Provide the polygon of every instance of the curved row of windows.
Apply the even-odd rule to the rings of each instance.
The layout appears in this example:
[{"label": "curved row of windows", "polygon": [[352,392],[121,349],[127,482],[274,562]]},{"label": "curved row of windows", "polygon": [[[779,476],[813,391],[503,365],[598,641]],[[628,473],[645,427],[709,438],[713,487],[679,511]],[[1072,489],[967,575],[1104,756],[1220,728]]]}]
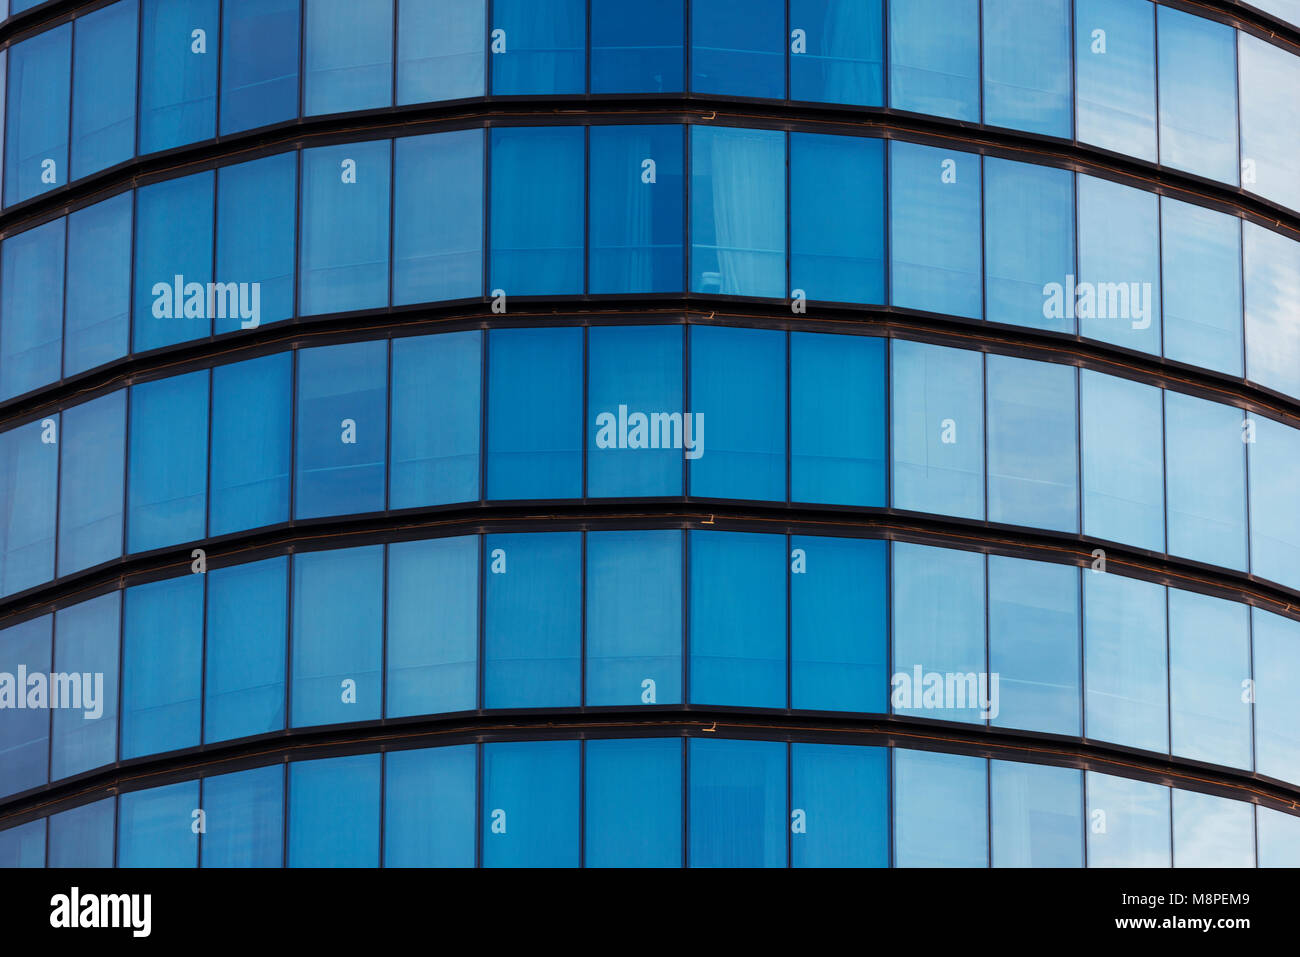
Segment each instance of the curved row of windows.
[{"label": "curved row of windows", "polygon": [[555,326],[463,331],[301,348],[133,385],[0,432],[0,595],[10,595],[121,557],[296,520],[493,501],[679,497],[898,509],[1076,534],[1227,568],[1300,590],[1300,506],[1292,492],[1300,460],[1300,430],[1242,409],[1087,369],[900,339],[718,326]]},{"label": "curved row of windows", "polygon": [[10,205],[141,155],[298,118],[486,95],[703,94],[887,107],[1075,140],[1241,187],[1300,211],[1300,113],[1292,92],[1300,83],[1300,56],[1222,23],[1143,0],[912,0],[885,4],[880,0],[788,0],[730,0],[671,0],[632,4],[619,0],[493,0],[436,0],[136,0],[120,0],[9,47],[4,202]]},{"label": "curved row of windows", "polygon": [[807,301],[882,304],[1078,335],[1221,372],[1300,398],[1300,329],[1293,306],[1300,287],[1300,242],[1234,216],[1093,176],[950,149],[864,137],[703,126],[631,126],[477,129],[303,149],[144,186],[7,238],[0,250],[0,399],[12,398],[127,355],[303,316],[491,296],[494,312],[510,312],[511,297],[692,293],[792,299],[797,314]]},{"label": "curved row of windows", "polygon": [[452,866],[519,867],[1152,867],[1293,867],[1300,864],[1300,817],[1236,800],[1093,771],[910,749],[709,737],[494,742],[291,761],[125,793],[0,831],[0,867],[372,867]]},{"label": "curved row of windows", "polygon": [[5,767],[0,796],[15,794],[124,760],[297,728],[482,710],[622,708],[680,705],[900,715],[1078,737],[1233,768],[1300,784],[1300,622],[1243,604],[1094,569],[879,539],[676,528],[666,529],[490,533],[295,553],[163,579],[101,595],[0,630],[0,757]]}]

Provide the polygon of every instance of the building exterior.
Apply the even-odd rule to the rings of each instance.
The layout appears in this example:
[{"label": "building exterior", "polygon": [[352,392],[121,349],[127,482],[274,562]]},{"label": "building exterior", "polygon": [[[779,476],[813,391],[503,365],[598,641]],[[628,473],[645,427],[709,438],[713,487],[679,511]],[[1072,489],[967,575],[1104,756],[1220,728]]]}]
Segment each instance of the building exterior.
[{"label": "building exterior", "polygon": [[0,866],[1300,866],[1300,1],[1287,0],[403,0],[11,0],[0,34],[5,113],[0,228]]}]

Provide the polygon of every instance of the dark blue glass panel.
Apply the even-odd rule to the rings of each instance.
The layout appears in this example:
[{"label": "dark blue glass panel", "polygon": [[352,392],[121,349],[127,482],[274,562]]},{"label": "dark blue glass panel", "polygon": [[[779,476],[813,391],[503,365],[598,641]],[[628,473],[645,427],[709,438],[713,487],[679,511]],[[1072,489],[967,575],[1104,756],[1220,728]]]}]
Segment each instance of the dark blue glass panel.
[{"label": "dark blue glass panel", "polygon": [[492,4],[492,94],[549,94],[584,93],[586,85],[585,72],[586,17],[584,0],[495,0]]},{"label": "dark blue glass panel", "polygon": [[45,864],[46,820],[38,819],[0,832],[0,868],[40,868]]},{"label": "dark blue glass panel", "polygon": [[1168,516],[1168,552],[1211,564],[1243,570],[1247,567],[1246,488],[1246,456],[1243,441],[1243,415],[1240,409],[1171,391],[1165,391],[1165,427],[1166,505]]},{"label": "dark blue glass panel", "polygon": [[136,0],[121,0],[76,19],[75,24],[70,165],[72,179],[77,179],[131,158],[135,150],[138,8]]},{"label": "dark blue glass panel", "polygon": [[650,4],[630,4],[623,0],[590,0],[590,84],[592,93],[656,93],[679,92],[683,89],[684,69],[684,0],[665,0]]},{"label": "dark blue glass panel", "polygon": [[1075,43],[1077,134],[1080,141],[1151,161],[1156,159],[1155,5],[1147,0],[1075,0]]},{"label": "dark blue glass panel", "polygon": [[211,468],[209,533],[213,536],[283,521],[288,518],[291,443],[292,355],[285,353],[214,367],[212,374]]},{"label": "dark blue glass panel", "polygon": [[0,595],[10,595],[54,578],[54,557],[58,469],[58,447],[57,438],[60,418],[56,415],[47,419],[34,421],[0,434]]},{"label": "dark blue glass panel", "polygon": [[689,839],[688,862],[691,867],[784,867],[787,863],[787,745],[779,742],[693,738],[689,740]]},{"label": "dark blue glass panel", "polygon": [[126,589],[124,614],[121,743],[121,755],[123,759],[195,746],[200,742],[203,674],[203,629],[204,576],[192,574]]},{"label": "dark blue glass panel", "polygon": [[1171,745],[1173,754],[1216,765],[1249,769],[1252,763],[1252,746],[1250,695],[1242,693],[1250,686],[1251,671],[1248,605],[1179,589],[1169,589],[1169,642]]},{"label": "dark blue glass panel", "polygon": [[987,867],[989,860],[988,822],[988,773],[986,760],[971,756],[900,749],[893,751],[894,767],[893,797],[894,817],[894,867]]},{"label": "dark blue glass panel", "polygon": [[791,29],[791,55],[789,60],[790,98],[796,100],[867,105],[883,105],[883,20],[881,0],[791,0],[789,7],[789,25]]},{"label": "dark blue glass panel", "polygon": [[482,855],[485,867],[575,867],[579,865],[580,789],[579,741],[540,741],[486,744],[483,749]]},{"label": "dark blue glass panel", "polygon": [[382,767],[380,754],[362,754],[346,757],[295,762],[289,764],[288,841],[288,867],[330,867],[373,868],[378,866],[380,857]]},{"label": "dark blue glass panel", "polygon": [[791,748],[791,786],[792,867],[887,867],[889,863],[888,752],[884,748],[795,743]]},{"label": "dark blue glass panel", "polygon": [[262,561],[209,570],[208,574],[204,742],[222,741],[284,729],[288,586],[288,557],[280,556]]},{"label": "dark blue glass panel", "polygon": [[96,565],[121,555],[123,527],[126,390],[121,390],[66,410],[61,417],[63,450],[60,456],[58,574],[63,575]]},{"label": "dark blue glass panel", "polygon": [[48,779],[50,716],[56,705],[72,703],[52,699],[57,692],[48,681],[51,670],[52,616],[47,614],[0,631],[0,743],[0,766],[6,771],[0,781],[0,796],[7,796],[44,785]]},{"label": "dark blue glass panel", "polygon": [[308,116],[390,106],[393,101],[394,0],[306,0],[304,22],[304,48],[303,113]]},{"label": "dark blue glass panel", "polygon": [[210,138],[215,133],[219,27],[219,0],[143,0],[141,47],[139,124],[139,152],[144,154]]},{"label": "dark blue glass panel", "polygon": [[470,745],[389,752],[385,758],[384,828],[384,867],[473,867],[475,863],[475,836],[477,748]]},{"label": "dark blue glass panel", "polygon": [[1082,867],[1084,838],[1082,792],[1083,774],[1076,769],[995,760],[990,762],[990,824],[992,836],[991,861],[993,867]]},{"label": "dark blue glass panel", "polygon": [[702,93],[769,98],[781,98],[785,95],[784,12],[781,0],[693,0],[690,4],[691,72],[691,90]]},{"label": "dark blue glass panel", "polygon": [[[53,737],[51,747],[51,778],[55,780],[111,763],[117,755],[119,638],[121,615],[121,591],[113,591],[85,602],[61,609],[55,615],[54,669],[57,673],[82,674],[83,702],[87,706],[80,710],[58,709],[53,716]],[[93,704],[85,697],[88,674],[95,700]]]},{"label": "dark blue glass panel", "polygon": [[983,120],[986,124],[1013,128],[1046,135],[1068,138],[1072,132],[1070,57],[1070,0],[983,0]]},{"label": "dark blue glass panel", "polygon": [[653,739],[593,740],[586,742],[585,776],[584,867],[680,867],[682,862],[682,740],[675,738]]},{"label": "dark blue glass panel", "polygon": [[192,868],[197,865],[198,837],[193,826],[196,820],[195,812],[199,810],[199,781],[186,781],[161,787],[122,794],[119,799],[117,867]]},{"label": "dark blue glass panel", "polygon": [[68,155],[72,25],[66,23],[8,48],[7,110],[6,117],[4,203],[10,205],[69,182],[67,163]]},{"label": "dark blue glass panel", "polygon": [[1242,375],[1242,271],[1241,222],[1240,218],[1162,196],[1161,203],[1161,243],[1164,297],[1163,334],[1166,357],[1237,376]]},{"label": "dark blue glass panel", "polygon": [[133,193],[125,192],[108,200],[75,212],[68,218],[64,370],[65,375],[73,375],[127,354],[130,329],[130,301]]},{"label": "dark blue glass panel", "polygon": [[5,240],[0,251],[0,398],[11,398],[59,379],[62,348],[62,318],[64,281],[65,219],[61,218]]},{"label": "dark blue glass panel", "polygon": [[52,815],[48,821],[49,832],[48,867],[55,868],[85,867],[94,868],[108,868],[113,866],[116,801],[111,797],[71,810]]},{"label": "dark blue glass panel", "polygon": [[1164,587],[1149,582],[1090,570],[1084,573],[1084,631],[1086,708],[1085,733],[1088,738],[1161,753],[1169,751],[1166,649],[1166,600]]},{"label": "dark blue glass panel", "polygon": [[1170,789],[1156,784],[1088,771],[1086,775],[1087,808],[1089,824],[1087,836],[1087,859],[1089,867],[1169,867],[1171,863]]},{"label": "dark blue glass panel", "polygon": [[284,767],[275,765],[205,778],[203,782],[203,799],[206,830],[202,837],[201,866],[226,868],[281,867],[283,860],[284,797]]},{"label": "dark blue glass panel", "polygon": [[206,498],[208,442],[209,373],[203,370],[137,385],[131,388],[129,460],[127,552],[139,552],[203,538],[206,525]]},{"label": "dark blue glass panel", "polygon": [[218,171],[216,237],[216,282],[235,285],[235,300],[226,286],[214,299],[214,332],[219,334],[287,319],[293,314],[295,206],[297,183],[297,157],[292,152],[223,168]]},{"label": "dark blue glass panel", "polygon": [[290,119],[297,115],[300,17],[299,0],[223,0],[220,131],[223,135]]},{"label": "dark blue glass panel", "polygon": [[1161,164],[1236,185],[1238,180],[1236,42],[1235,32],[1230,26],[1172,8],[1157,5],[1159,138]]},{"label": "dark blue glass panel", "polygon": [[975,122],[980,120],[980,43],[979,0],[910,0],[889,5],[890,56],[890,107]]},{"label": "dark blue glass panel", "polygon": [[212,281],[213,250],[214,172],[208,171],[143,187],[136,192],[135,291],[133,351],[140,352],[210,335],[212,325],[207,283]]},{"label": "dark blue glass panel", "polygon": [[1161,389],[1085,369],[1080,372],[1080,432],[1082,451],[1083,534],[1157,551],[1164,551],[1164,479]]},{"label": "dark blue glass panel", "polygon": [[397,101],[399,105],[484,95],[485,0],[402,0],[398,5],[397,72]]},{"label": "dark blue glass panel", "polygon": [[1252,627],[1254,690],[1255,768],[1261,774],[1292,782],[1300,781],[1300,698],[1294,694],[1296,682],[1300,682],[1300,622],[1253,607]]}]

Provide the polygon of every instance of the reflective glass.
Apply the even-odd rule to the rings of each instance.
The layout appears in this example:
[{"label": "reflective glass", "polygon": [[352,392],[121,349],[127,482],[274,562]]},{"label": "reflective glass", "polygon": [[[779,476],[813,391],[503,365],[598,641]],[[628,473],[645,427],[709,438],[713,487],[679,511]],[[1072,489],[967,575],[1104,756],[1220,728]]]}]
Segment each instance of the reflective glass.
[{"label": "reflective glass", "polygon": [[1259,806],[1256,810],[1257,818],[1258,867],[1300,867],[1300,817]]},{"label": "reflective glass", "polygon": [[781,0],[690,0],[690,42],[691,90],[702,93],[779,99],[785,95],[784,32],[785,9]]},{"label": "reflective glass", "polygon": [[980,45],[979,0],[910,0],[889,5],[890,63],[890,107],[974,122],[980,121]]},{"label": "reflective glass", "polygon": [[780,742],[693,738],[688,741],[689,754],[688,864],[695,868],[784,867],[787,863],[787,746]]},{"label": "reflective glass", "polygon": [[1161,244],[1164,297],[1163,336],[1166,357],[1237,376],[1242,375],[1242,298],[1241,219],[1163,196],[1161,200]]},{"label": "reflective glass", "polygon": [[1083,532],[1087,535],[1128,544],[1155,551],[1164,551],[1164,481],[1161,389],[1085,369],[1080,372],[1080,427],[1082,451]]},{"label": "reflective glass", "polygon": [[971,756],[898,749],[893,751],[894,867],[987,867],[989,862],[988,823],[988,761]]},{"label": "reflective glass", "polygon": [[1161,753],[1169,750],[1166,648],[1166,603],[1164,587],[1150,582],[1090,570],[1084,573],[1084,631],[1086,710],[1085,734],[1088,738]]},{"label": "reflective glass", "polygon": [[204,576],[192,574],[126,589],[124,612],[122,680],[121,755],[123,759],[195,746],[200,742],[203,689]]},{"label": "reflective glass", "polygon": [[1066,316],[1077,315],[1080,335],[1157,355],[1161,352],[1161,267],[1158,197],[1153,193],[1081,174],[1077,178],[1078,212],[1078,282],[1068,281],[1064,296]]},{"label": "reflective glass", "polygon": [[491,68],[493,94],[582,94],[585,90],[586,0],[493,0],[491,8],[492,21]]},{"label": "reflective glass", "polygon": [[83,867],[106,868],[113,867],[116,800],[110,797],[67,811],[52,815],[48,820],[48,866],[52,868]]},{"label": "reflective glass", "polygon": [[651,4],[628,3],[624,0],[590,0],[590,84],[592,93],[656,93],[679,92],[683,89],[684,69],[684,0],[664,0]]},{"label": "reflective glass", "polygon": [[139,124],[139,153],[145,154],[211,138],[215,132],[216,120],[219,24],[219,0],[142,0]]},{"label": "reflective glass", "polygon": [[1294,304],[1300,296],[1300,242],[1248,222],[1242,224],[1245,271],[1244,291],[1246,334],[1246,375],[1252,381],[1292,396],[1300,396],[1300,325],[1295,322]]},{"label": "reflective glass", "polygon": [[586,743],[585,766],[584,867],[681,867],[682,857],[682,741],[676,737],[622,740],[591,740]]},{"label": "reflective glass", "polygon": [[215,536],[283,521],[289,515],[292,391],[292,354],[284,353],[217,366],[212,371],[212,406],[209,534]]},{"label": "reflective glass", "polygon": [[790,0],[788,25],[791,29],[791,55],[789,59],[790,98],[796,100],[879,106],[883,104],[883,21],[881,0]]},{"label": "reflective glass", "polygon": [[1164,398],[1168,531],[1168,552],[1211,564],[1243,570],[1247,567],[1246,515],[1246,466],[1242,411],[1237,408],[1166,390]]},{"label": "reflective glass", "polygon": [[62,442],[59,488],[59,510],[58,575],[64,575],[96,565],[122,554],[126,391],[120,390],[66,410],[61,416]]},{"label": "reflective glass", "polygon": [[204,830],[201,840],[201,862],[203,867],[282,867],[284,812],[284,767],[276,765],[208,777],[203,780]]},{"label": "reflective glass", "polygon": [[0,706],[3,710],[3,719],[0,723],[0,766],[6,771],[0,781],[0,795],[5,797],[44,785],[48,779],[50,715],[58,702],[53,699],[58,692],[47,679],[51,673],[52,616],[47,614],[0,631]]},{"label": "reflective glass", "polygon": [[[1254,426],[1254,441],[1248,443],[1251,552],[1251,570],[1254,574],[1292,588],[1300,588],[1300,506],[1295,497],[1295,478],[1300,472],[1300,432],[1261,416],[1250,416],[1247,421]],[[1248,440],[1252,437],[1249,430],[1246,434]]]},{"label": "reflective glass", "polygon": [[295,263],[295,214],[297,183],[297,155],[288,153],[219,169],[217,185],[216,282],[236,285],[232,291],[228,285],[215,296],[214,332],[219,334],[287,319],[293,314]]},{"label": "reflective glass", "polygon": [[1169,644],[1171,741],[1173,754],[1217,765],[1249,769],[1251,765],[1250,652],[1248,605],[1174,588],[1169,589]]},{"label": "reflective glass", "polygon": [[200,810],[199,781],[185,781],[166,786],[121,794],[118,800],[118,821],[117,866],[123,868],[194,868],[197,864],[199,838],[193,827],[196,811]]},{"label": "reflective glass", "polygon": [[135,273],[133,351],[140,352],[208,336],[212,329],[210,305],[206,284],[212,281],[213,254],[214,172],[208,171],[144,186],[136,191]]},{"label": "reflective glass", "polygon": [[1238,177],[1236,44],[1233,27],[1161,5],[1157,6],[1159,138],[1161,164],[1236,185]]},{"label": "reflective glass", "polygon": [[223,20],[221,38],[221,79],[220,134],[225,135],[293,118],[297,115],[299,94],[299,35],[300,17],[299,0],[223,0]]},{"label": "reflective glass", "polygon": [[128,512],[127,552],[139,552],[204,538],[207,507],[209,376],[207,369],[135,385],[130,390],[130,423],[127,500]]},{"label": "reflective glass", "polygon": [[580,789],[579,741],[535,741],[485,744],[483,748],[482,788],[482,863],[486,867],[579,867]]},{"label": "reflective glass", "polygon": [[77,18],[75,22],[71,118],[70,176],[77,179],[131,158],[135,151],[138,11],[137,0],[121,0]]},{"label": "reflective glass", "polygon": [[1082,772],[1076,769],[997,760],[990,761],[990,825],[992,836],[992,867],[1083,867],[1083,833]]},{"label": "reflective glass", "polygon": [[67,163],[68,155],[72,25],[66,23],[8,47],[8,65],[4,176],[4,203],[11,205],[68,182]]},{"label": "reflective glass", "polygon": [[325,114],[390,106],[393,101],[393,0],[306,0],[303,23],[305,60],[302,98],[304,115]]},{"label": "reflective glass", "polygon": [[470,745],[390,752],[385,755],[384,824],[384,867],[473,867],[475,863],[475,836],[477,747]]},{"label": "reflective glass", "polygon": [[1148,0],[1075,0],[1075,50],[1077,114],[1077,134],[1080,141],[1138,158],[1156,161],[1156,137],[1155,28],[1154,5]]},{"label": "reflective glass", "polygon": [[1171,867],[1170,789],[1160,785],[1088,771],[1086,777],[1088,821],[1087,858],[1089,867]]},{"label": "reflective glass", "polygon": [[60,379],[64,281],[65,219],[61,218],[6,239],[0,248],[0,398],[11,398]]},{"label": "reflective glass", "polygon": [[792,867],[887,867],[889,862],[888,803],[888,752],[885,748],[796,743],[791,746],[790,788],[791,792]]},{"label": "reflective glass", "polygon": [[37,819],[0,832],[0,868],[38,868],[45,866],[46,823],[45,819]]},{"label": "reflective glass", "polygon": [[73,213],[68,217],[65,334],[63,345],[64,375],[73,375],[125,355],[128,350],[130,318],[133,193],[126,192],[105,201]]},{"label": "reflective glass", "polygon": [[1254,718],[1256,769],[1261,775],[1293,782],[1300,781],[1300,698],[1293,692],[1300,680],[1300,623],[1254,607],[1251,611],[1254,666]]},{"label": "reflective glass", "polygon": [[0,595],[10,595],[54,578],[56,508],[58,484],[58,442],[59,416],[33,421],[0,434]]},{"label": "reflective glass", "polygon": [[[57,709],[53,715],[51,754],[51,779],[55,780],[111,763],[117,755],[119,637],[121,616],[121,591],[113,591],[90,600],[58,610],[55,616],[54,670],[58,673],[91,675],[95,699],[93,706],[85,697],[83,683],[83,704],[91,706],[80,709]],[[111,857],[111,825],[108,849]]]},{"label": "reflective glass", "polygon": [[484,95],[485,0],[400,0],[398,8],[397,67],[397,101],[399,105]]},{"label": "reflective glass", "polygon": [[207,580],[204,742],[222,741],[284,729],[288,583],[288,556],[279,556],[261,561],[208,570]]},{"label": "reflective glass", "polygon": [[376,753],[326,759],[290,762],[288,769],[288,867],[334,867],[373,868],[378,866],[380,858],[382,756]]},{"label": "reflective glass", "polygon": [[1300,99],[1292,94],[1300,85],[1300,58],[1286,49],[1238,30],[1238,82],[1240,91],[1241,183],[1243,188],[1294,209],[1300,209]]},{"label": "reflective glass", "polygon": [[1008,127],[1046,135],[1069,138],[1072,131],[1070,59],[1070,0],[983,0],[983,122],[990,125]]}]

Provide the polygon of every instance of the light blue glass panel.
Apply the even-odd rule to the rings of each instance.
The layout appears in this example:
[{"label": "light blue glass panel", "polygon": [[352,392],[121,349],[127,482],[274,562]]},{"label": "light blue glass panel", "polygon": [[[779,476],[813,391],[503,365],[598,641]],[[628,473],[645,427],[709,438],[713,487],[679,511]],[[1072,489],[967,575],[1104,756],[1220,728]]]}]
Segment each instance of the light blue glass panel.
[{"label": "light blue glass panel", "polygon": [[1215,565],[1244,570],[1247,566],[1246,504],[1246,459],[1242,410],[1171,391],[1165,391],[1165,448],[1168,524],[1168,549],[1170,553]]},{"label": "light blue glass panel", "polygon": [[58,574],[62,575],[88,568],[119,556],[122,550],[124,495],[126,390],[121,390],[66,410],[60,417],[62,449],[60,466],[59,507]]},{"label": "light blue glass panel", "polygon": [[65,334],[63,345],[64,375],[72,375],[126,355],[130,330],[130,301],[133,193],[125,192],[110,199],[75,212],[68,217]]},{"label": "light blue glass panel", "polygon": [[1085,734],[1088,738],[1155,752],[1169,752],[1166,644],[1166,611],[1165,588],[1153,583],[1090,570],[1084,572],[1084,633],[1086,708]]},{"label": "light blue glass panel", "polygon": [[477,747],[469,745],[389,752],[385,757],[384,828],[384,867],[473,867],[475,862],[475,834]]},{"label": "light blue glass panel", "polygon": [[0,832],[0,868],[39,868],[45,865],[46,823],[45,819],[37,819]]},{"label": "light blue glass panel", "polygon": [[791,747],[791,804],[792,822],[801,814],[805,829],[792,832],[792,867],[887,867],[889,862],[888,751],[884,748],[795,743]]},{"label": "light blue glass panel", "polygon": [[1269,808],[1260,807],[1256,809],[1257,819],[1258,867],[1300,867],[1300,817]]},{"label": "light blue glass panel", "polygon": [[983,121],[988,125],[1008,127],[1045,135],[1069,138],[1072,131],[1070,33],[1070,0],[983,0]]},{"label": "light blue glass panel", "polygon": [[1238,180],[1236,44],[1233,27],[1162,5],[1157,7],[1159,132],[1161,164],[1236,185]]},{"label": "light blue glass panel", "polygon": [[345,757],[293,762],[288,767],[288,867],[375,868],[380,858],[382,767],[380,754],[360,754]]},{"label": "light blue glass panel", "polygon": [[1291,396],[1300,396],[1300,323],[1295,322],[1294,305],[1300,293],[1300,242],[1251,223],[1242,223],[1245,276],[1246,376],[1253,381]]},{"label": "light blue glass panel", "polygon": [[1292,588],[1300,588],[1300,504],[1295,495],[1296,477],[1300,472],[1300,432],[1261,416],[1251,416],[1249,420],[1255,427],[1255,441],[1248,443],[1251,552],[1251,570],[1254,574]]},{"label": "light blue glass panel", "polygon": [[306,0],[304,15],[304,44],[303,113],[308,116],[390,106],[393,101],[394,0]]},{"label": "light blue glass panel", "polygon": [[1087,854],[1089,867],[1170,867],[1171,861],[1170,789],[1160,785],[1088,771],[1086,777],[1088,819]]},{"label": "light blue glass panel", "polygon": [[58,709],[53,716],[51,755],[51,779],[55,780],[111,763],[117,755],[119,637],[121,617],[121,591],[113,591],[93,599],[58,610],[55,616],[54,668],[56,672],[83,674],[83,703],[90,704],[85,697],[85,675],[90,675],[94,699],[93,705],[79,710]]},{"label": "light blue glass panel", "polygon": [[536,741],[486,744],[483,749],[482,788],[482,855],[484,867],[577,867],[580,863],[580,758],[578,741]]},{"label": "light blue glass panel", "polygon": [[108,868],[113,866],[115,834],[116,800],[111,797],[67,811],[52,815],[48,820],[48,866],[52,868],[88,867],[93,868]]},{"label": "light blue glass panel", "polygon": [[1250,688],[1251,671],[1248,606],[1243,604],[1171,587],[1169,597],[1170,714],[1172,754],[1217,765],[1249,769],[1252,762]]},{"label": "light blue glass panel", "polygon": [[198,781],[185,781],[165,786],[122,794],[118,801],[117,831],[118,835],[117,866],[121,868],[192,868],[196,866],[199,838],[193,829],[194,811],[200,809]]},{"label": "light blue glass panel", "polygon": [[292,391],[292,354],[283,353],[215,367],[212,372],[212,417],[209,534],[214,536],[283,521],[289,517]]},{"label": "light blue glass panel", "polygon": [[980,120],[980,0],[909,0],[889,4],[890,60],[890,107],[975,122]]},{"label": "light blue glass panel", "polygon": [[293,314],[295,271],[295,212],[297,192],[297,155],[291,152],[219,169],[217,187],[216,282],[234,285],[238,308],[228,285],[215,297],[214,332],[219,334],[287,319]]},{"label": "light blue glass panel", "polygon": [[1067,319],[1077,315],[1080,335],[1156,355],[1161,351],[1161,289],[1158,197],[1154,193],[1081,174],[1077,177],[1079,265],[1077,282],[1068,282],[1063,294]]},{"label": "light blue glass panel", "polygon": [[276,765],[209,777],[203,780],[203,799],[206,829],[201,839],[201,862],[203,867],[281,867],[283,856],[284,800],[284,766]]},{"label": "light blue glass panel", "polygon": [[200,371],[139,384],[131,388],[127,502],[128,510],[127,552],[140,552],[203,538],[206,530],[208,461],[209,371]]},{"label": "light blue glass panel", "polygon": [[78,179],[131,158],[135,149],[136,123],[137,42],[139,12],[136,0],[120,0],[75,20],[70,158],[71,178]]},{"label": "light blue glass panel", "polygon": [[682,783],[683,763],[681,738],[652,738],[624,740],[591,740],[586,743],[584,846],[586,867],[681,867],[682,858]]},{"label": "light blue glass panel", "polygon": [[1300,782],[1300,698],[1293,693],[1300,679],[1300,623],[1254,607],[1252,614],[1256,770],[1263,775],[1291,782]]},{"label": "light blue glass panel", "polygon": [[208,570],[208,578],[205,682],[204,741],[221,741],[280,730],[285,727],[286,702],[286,656],[289,559],[284,555],[262,561]]},{"label": "light blue glass panel", "polygon": [[1242,276],[1241,221],[1236,217],[1165,197],[1161,198],[1162,257],[1162,279],[1164,291],[1163,339],[1166,357],[1237,376],[1242,375]]},{"label": "light blue glass panel", "polygon": [[1291,94],[1300,86],[1300,58],[1289,50],[1238,30],[1238,81],[1240,92],[1241,180],[1242,187],[1294,210],[1300,208],[1300,99]]},{"label": "light blue glass panel", "polygon": [[63,344],[62,319],[64,292],[65,219],[61,218],[6,239],[0,249],[0,398],[12,398],[59,379]]},{"label": "light blue glass panel", "polygon": [[1083,530],[1086,535],[1157,551],[1165,548],[1164,524],[1163,459],[1161,389],[1085,369],[1080,372],[1080,424],[1082,455]]},{"label": "light blue glass panel", "polygon": [[46,419],[38,419],[0,434],[0,595],[10,595],[54,578],[55,536],[59,447],[57,442],[60,418],[57,414]]},{"label": "light blue glass panel", "polygon": [[11,46],[8,50],[7,102],[4,174],[4,203],[11,205],[68,182],[67,161],[68,155],[72,25],[66,23]]},{"label": "light blue glass panel", "polygon": [[486,0],[401,0],[398,4],[397,71],[397,101],[399,105],[484,95],[484,57]]},{"label": "light blue glass panel", "polygon": [[0,780],[0,796],[5,797],[45,785],[49,777],[50,715],[56,704],[72,705],[71,701],[53,700],[57,691],[47,680],[52,670],[52,616],[47,614],[0,631],[0,723],[0,767],[4,767],[4,776]]},{"label": "light blue glass panel", "polygon": [[899,749],[893,750],[894,867],[987,867],[989,862],[988,817],[988,761],[971,756]]},{"label": "light blue glass panel", "polygon": [[212,329],[208,284],[212,281],[214,224],[213,192],[215,177],[211,170],[142,187],[136,193],[136,212],[133,351],[140,352],[208,336]]},{"label": "light blue glass panel", "polygon": [[690,738],[689,743],[688,865],[696,868],[783,867],[787,865],[787,746],[780,742]]},{"label": "light blue glass panel", "polygon": [[990,824],[992,836],[992,867],[1082,867],[1084,838],[1082,790],[1084,774],[1076,769],[994,760],[990,764]]},{"label": "light blue glass panel", "polygon": [[204,575],[186,575],[126,589],[125,596],[122,677],[121,757],[125,759],[194,746],[200,742],[203,689]]},{"label": "light blue glass panel", "polygon": [[1152,161],[1156,160],[1156,137],[1155,28],[1154,5],[1146,0],[1075,0],[1075,53],[1078,140],[1120,153]]}]

